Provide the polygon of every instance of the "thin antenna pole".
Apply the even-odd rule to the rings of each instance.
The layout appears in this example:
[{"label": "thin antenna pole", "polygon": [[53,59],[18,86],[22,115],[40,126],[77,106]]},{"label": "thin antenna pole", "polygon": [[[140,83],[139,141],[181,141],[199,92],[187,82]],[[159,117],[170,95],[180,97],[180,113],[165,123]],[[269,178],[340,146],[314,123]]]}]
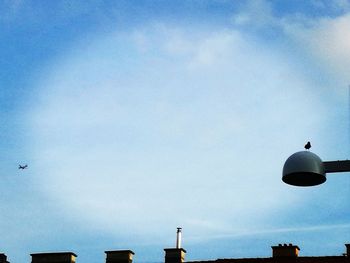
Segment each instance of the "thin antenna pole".
[{"label": "thin antenna pole", "polygon": [[177,249],[181,248],[181,239],[182,237],[181,238],[182,231],[181,233],[182,229],[183,228],[179,227],[177,228],[177,232],[176,247]]}]

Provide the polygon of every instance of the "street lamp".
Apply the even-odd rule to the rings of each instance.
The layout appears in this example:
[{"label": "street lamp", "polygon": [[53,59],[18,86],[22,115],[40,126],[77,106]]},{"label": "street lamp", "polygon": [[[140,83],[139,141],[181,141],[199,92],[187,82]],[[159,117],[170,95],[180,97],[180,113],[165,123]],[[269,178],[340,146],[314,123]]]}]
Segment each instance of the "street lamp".
[{"label": "street lamp", "polygon": [[295,153],[288,158],[285,163],[283,169],[282,181],[288,184],[296,186],[313,186],[321,184],[326,181],[326,173],[345,172],[350,172],[350,160],[333,161],[329,161],[323,162],[320,157],[313,153],[309,151],[301,151]]}]

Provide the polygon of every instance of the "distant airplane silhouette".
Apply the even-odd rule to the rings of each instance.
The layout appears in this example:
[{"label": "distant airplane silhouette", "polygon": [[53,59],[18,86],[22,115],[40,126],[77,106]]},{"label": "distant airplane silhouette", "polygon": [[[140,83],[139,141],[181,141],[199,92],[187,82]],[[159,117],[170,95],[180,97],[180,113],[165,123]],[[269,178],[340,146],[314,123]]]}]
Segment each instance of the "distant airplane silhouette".
[{"label": "distant airplane silhouette", "polygon": [[25,169],[29,166],[27,164],[25,165],[19,165],[18,169]]},{"label": "distant airplane silhouette", "polygon": [[304,147],[307,151],[308,150],[311,148],[311,144],[309,140],[305,145]]}]

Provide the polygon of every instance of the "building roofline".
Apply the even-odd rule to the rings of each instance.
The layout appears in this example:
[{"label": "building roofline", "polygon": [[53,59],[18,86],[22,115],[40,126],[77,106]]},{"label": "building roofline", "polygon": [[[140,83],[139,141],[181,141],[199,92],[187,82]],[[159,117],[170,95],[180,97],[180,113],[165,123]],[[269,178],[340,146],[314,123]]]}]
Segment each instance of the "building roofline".
[{"label": "building roofline", "polygon": [[[210,260],[200,260],[186,261],[186,263],[198,263],[203,262],[208,263],[213,262],[238,261],[267,261],[276,260],[276,258],[272,257],[258,257],[256,258],[222,258]],[[296,261],[301,261],[311,259],[340,259],[349,260],[349,258],[343,255],[340,255],[336,256],[301,256],[294,258],[290,258]],[[288,259],[290,257],[281,257],[284,259]]]}]

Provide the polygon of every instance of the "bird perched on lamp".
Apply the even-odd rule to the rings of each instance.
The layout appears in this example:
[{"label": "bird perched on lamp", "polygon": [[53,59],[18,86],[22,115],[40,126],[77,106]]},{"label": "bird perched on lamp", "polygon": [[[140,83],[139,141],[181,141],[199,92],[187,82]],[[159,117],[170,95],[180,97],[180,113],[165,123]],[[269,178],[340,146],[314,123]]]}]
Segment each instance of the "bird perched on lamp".
[{"label": "bird perched on lamp", "polygon": [[307,151],[308,150],[311,148],[311,144],[309,140],[305,145],[304,147]]}]

